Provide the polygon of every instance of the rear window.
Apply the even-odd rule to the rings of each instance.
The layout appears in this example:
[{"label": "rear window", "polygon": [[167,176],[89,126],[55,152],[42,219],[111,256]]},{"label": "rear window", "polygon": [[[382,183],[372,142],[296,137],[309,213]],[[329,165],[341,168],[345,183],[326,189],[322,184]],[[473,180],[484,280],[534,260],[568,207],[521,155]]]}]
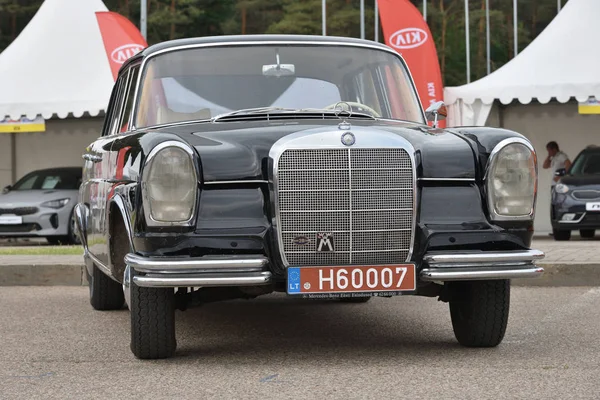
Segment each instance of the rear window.
[{"label": "rear window", "polygon": [[22,178],[13,186],[11,190],[78,190],[81,183],[82,172],[78,170],[45,170],[41,171],[35,171],[28,174]]}]

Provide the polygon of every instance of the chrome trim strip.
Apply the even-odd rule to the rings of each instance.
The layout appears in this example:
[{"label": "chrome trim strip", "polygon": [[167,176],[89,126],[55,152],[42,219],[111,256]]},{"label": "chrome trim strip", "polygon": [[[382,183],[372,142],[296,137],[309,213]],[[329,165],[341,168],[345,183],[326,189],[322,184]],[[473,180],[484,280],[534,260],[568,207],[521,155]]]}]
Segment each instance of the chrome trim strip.
[{"label": "chrome trim strip", "polygon": [[196,275],[188,274],[165,275],[149,274],[143,276],[139,275],[133,276],[133,281],[137,286],[144,287],[210,287],[233,286],[246,286],[267,285],[271,283],[272,277],[271,272],[263,272],[235,273],[207,274],[200,274]]},{"label": "chrome trim strip", "polygon": [[230,181],[218,181],[204,182],[204,185],[213,185],[232,184],[268,184],[269,182],[265,180],[232,180]]},{"label": "chrome trim strip", "polygon": [[133,108],[130,130],[134,132],[137,128],[135,123],[138,115],[138,111],[141,81],[145,75],[147,62],[153,58],[159,55],[180,50],[186,50],[199,48],[218,47],[247,46],[278,45],[301,45],[330,46],[337,46],[363,48],[386,52],[398,58],[405,69],[411,86],[413,90],[413,94],[419,103],[422,119],[420,122],[414,121],[408,121],[419,124],[427,125],[427,119],[423,107],[418,96],[418,92],[415,84],[413,76],[408,65],[402,56],[397,52],[388,46],[382,45],[372,45],[368,43],[352,43],[340,42],[333,40],[329,42],[302,41],[282,40],[276,40],[260,41],[255,41],[224,42],[212,43],[203,43],[175,46],[157,51],[147,56],[142,60],[139,74],[138,74],[134,97]]},{"label": "chrome trim strip", "polygon": [[[268,156],[272,160],[273,176],[269,189],[272,194],[272,205],[275,212],[272,221],[272,226],[277,238],[278,249],[285,267],[290,266],[284,252],[283,234],[279,228],[280,214],[279,207],[278,172],[279,159],[286,150],[295,149],[305,150],[318,149],[347,149],[339,140],[339,130],[324,130],[316,132],[310,132],[302,131],[285,136],[273,144]],[[389,132],[367,127],[352,126],[351,131],[356,137],[356,142],[351,148],[372,149],[394,149],[401,148],[407,151],[411,161],[412,169],[412,178],[413,202],[411,236],[408,254],[406,262],[410,261],[414,250],[417,218],[418,196],[416,172],[415,149],[407,139]],[[412,188],[401,188],[408,190]]]},{"label": "chrome trim strip", "polygon": [[518,262],[525,263],[543,259],[545,255],[542,251],[536,250],[527,250],[523,251],[511,251],[489,252],[452,253],[441,254],[429,253],[425,255],[423,260],[431,266],[436,266],[440,264],[450,265],[459,264],[503,263]]},{"label": "chrome trim strip", "polygon": [[116,277],[113,276],[111,271],[109,267],[106,266],[97,258],[90,252],[84,254],[84,258],[87,257],[92,260],[92,261],[96,267],[100,269],[103,273],[113,280],[117,282],[119,282]]},{"label": "chrome trim strip", "polygon": [[438,281],[477,280],[500,279],[536,278],[542,275],[544,271],[543,267],[529,266],[527,267],[495,267],[491,268],[481,267],[445,269],[443,268],[427,268],[422,270],[419,278],[423,281]]},{"label": "chrome trim strip", "polygon": [[[500,141],[493,149],[489,156],[484,177],[486,196],[491,221],[510,221],[533,220],[535,216],[535,210],[538,188],[538,174],[537,155],[533,146],[528,140],[516,137],[512,137]],[[491,192],[488,188],[490,175],[491,171],[497,160],[499,153],[507,146],[512,144],[521,144],[527,147],[531,152],[534,158],[535,178],[535,185],[531,211],[528,215],[513,216],[509,216],[497,214],[492,206],[493,200],[491,197]]]},{"label": "chrome trim strip", "polygon": [[420,181],[459,181],[470,182],[474,182],[477,180],[474,178],[442,178],[432,177],[428,177],[426,178],[422,177],[417,179]]},{"label": "chrome trim strip", "polygon": [[161,257],[145,257],[130,253],[125,256],[126,264],[137,271],[144,272],[159,272],[167,274],[196,273],[220,271],[243,271],[247,272],[254,271],[263,271],[268,262],[267,258],[263,256],[207,256],[195,258]]},{"label": "chrome trim strip", "polygon": [[87,230],[88,210],[86,206],[82,203],[78,203],[74,208],[75,219],[76,225],[81,242],[84,249],[84,253],[88,253],[89,251],[87,239]]},{"label": "chrome trim strip", "polygon": [[[582,221],[585,217],[587,213],[588,212],[583,212],[581,217],[577,220],[569,220],[571,221],[563,220],[557,220],[558,223],[565,224],[576,224]],[[574,214],[578,214],[576,213],[571,213]]]},{"label": "chrome trim strip", "polygon": [[[195,223],[198,205],[198,189],[200,173],[199,166],[196,153],[191,146],[183,142],[172,140],[168,140],[157,145],[150,151],[146,159],[142,168],[141,178],[142,200],[144,208],[144,216],[148,226],[193,226]],[[147,191],[146,177],[148,168],[150,166],[153,159],[159,152],[168,147],[176,147],[185,151],[190,156],[194,171],[194,182],[196,182],[195,193],[194,192],[195,199],[194,204],[190,218],[186,221],[168,222],[154,220],[151,215],[151,211]]]}]

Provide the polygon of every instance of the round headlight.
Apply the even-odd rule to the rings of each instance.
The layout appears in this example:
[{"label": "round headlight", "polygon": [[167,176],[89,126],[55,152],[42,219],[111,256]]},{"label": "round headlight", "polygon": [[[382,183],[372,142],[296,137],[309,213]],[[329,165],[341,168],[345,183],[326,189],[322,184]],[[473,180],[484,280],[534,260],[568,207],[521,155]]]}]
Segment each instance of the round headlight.
[{"label": "round headlight", "polygon": [[507,144],[498,144],[499,150],[492,153],[487,178],[488,201],[493,219],[529,219],[533,218],[537,185],[536,155],[533,149],[526,144],[527,142],[509,140]]},{"label": "round headlight", "polygon": [[555,186],[555,192],[557,193],[564,194],[568,192],[569,190],[568,186],[564,184],[560,183]]},{"label": "round headlight", "polygon": [[147,204],[151,219],[158,222],[179,223],[188,221],[192,216],[196,202],[197,188],[197,176],[191,155],[181,147],[173,146],[167,146],[152,155],[144,175],[144,181]]}]

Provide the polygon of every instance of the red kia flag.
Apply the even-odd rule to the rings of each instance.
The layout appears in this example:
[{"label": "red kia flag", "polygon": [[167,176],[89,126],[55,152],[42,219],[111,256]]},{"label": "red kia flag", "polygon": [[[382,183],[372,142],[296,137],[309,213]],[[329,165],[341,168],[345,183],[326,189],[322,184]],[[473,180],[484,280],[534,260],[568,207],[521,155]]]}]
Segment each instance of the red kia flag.
[{"label": "red kia flag", "polygon": [[116,80],[120,67],[125,61],[145,48],[147,44],[137,27],[126,18],[119,14],[114,12],[95,12],[98,22],[104,45],[111,68],[114,80]]},{"label": "red kia flag", "polygon": [[[418,9],[408,0],[377,0],[379,9],[381,22],[386,44],[400,53],[406,61],[413,77],[422,104],[425,109],[432,103],[443,100],[443,87],[438,57],[434,41],[427,24]],[[440,122],[439,127],[445,127],[444,121]]]}]

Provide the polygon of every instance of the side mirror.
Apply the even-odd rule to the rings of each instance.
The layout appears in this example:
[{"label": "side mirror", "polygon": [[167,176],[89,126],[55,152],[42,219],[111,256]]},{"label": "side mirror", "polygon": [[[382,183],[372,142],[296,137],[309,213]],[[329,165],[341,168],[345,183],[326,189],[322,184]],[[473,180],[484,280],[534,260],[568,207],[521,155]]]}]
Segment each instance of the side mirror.
[{"label": "side mirror", "polygon": [[433,121],[433,128],[437,128],[439,120],[444,120],[447,116],[447,109],[443,101],[439,101],[430,105],[425,111],[426,117],[428,121]]},{"label": "side mirror", "polygon": [[8,185],[4,187],[2,191],[3,194],[5,194],[9,192],[12,188],[12,186],[10,185]]},{"label": "side mirror", "polygon": [[556,171],[554,175],[558,177],[561,177],[566,175],[566,170],[565,168],[561,168]]}]

